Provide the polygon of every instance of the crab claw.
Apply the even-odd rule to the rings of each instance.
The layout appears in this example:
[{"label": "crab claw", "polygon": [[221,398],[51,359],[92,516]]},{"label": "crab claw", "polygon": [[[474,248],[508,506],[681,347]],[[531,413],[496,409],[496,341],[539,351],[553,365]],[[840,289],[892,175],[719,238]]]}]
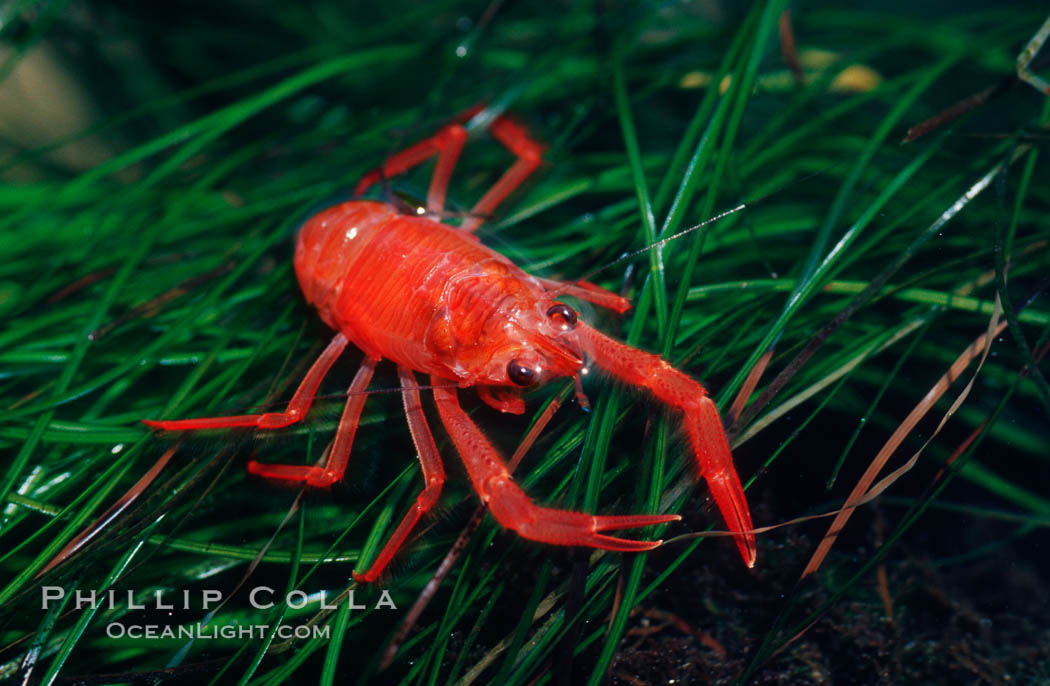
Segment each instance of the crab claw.
[{"label": "crab claw", "polygon": [[744,533],[733,538],[748,568],[753,567],[756,560],[756,548],[754,535],[750,532],[753,527],[744,493],[733,463],[728,441],[714,402],[706,395],[698,400],[698,411],[685,413],[686,432],[696,455],[698,465],[710,488],[716,503],[730,531]]},{"label": "crab claw", "polygon": [[[682,520],[679,515],[628,515],[626,516],[591,516],[593,531],[617,530],[643,527]],[[636,552],[650,550],[660,546],[663,540],[649,541],[637,541],[593,533],[588,537],[586,545],[597,548],[623,552]]]},{"label": "crab claw", "polygon": [[492,485],[488,506],[496,520],[514,530],[523,538],[556,545],[583,546],[621,552],[641,552],[651,550],[661,545],[663,540],[643,541],[620,538],[599,533],[603,531],[639,528],[681,520],[680,515],[643,515],[601,516],[538,506],[531,502],[521,489],[508,479],[498,479]]},{"label": "crab claw", "polygon": [[493,516],[501,525],[518,533],[521,537],[549,544],[572,546],[584,546],[622,552],[642,552],[658,547],[663,541],[639,541],[604,535],[598,532],[645,527],[680,520],[678,515],[645,515],[599,516],[535,505],[514,482],[498,452],[459,405],[455,389],[435,383],[434,394],[440,416],[461,457],[476,491]]},{"label": "crab claw", "polygon": [[659,357],[633,348],[608,337],[580,321],[573,334],[580,348],[598,365],[626,383],[645,388],[657,398],[682,413],[685,434],[691,447],[699,471],[708,483],[716,503],[730,531],[735,533],[734,540],[747,567],[753,567],[756,560],[756,546],[750,514],[741,484],[733,464],[730,448],[715,405],[701,385]]}]

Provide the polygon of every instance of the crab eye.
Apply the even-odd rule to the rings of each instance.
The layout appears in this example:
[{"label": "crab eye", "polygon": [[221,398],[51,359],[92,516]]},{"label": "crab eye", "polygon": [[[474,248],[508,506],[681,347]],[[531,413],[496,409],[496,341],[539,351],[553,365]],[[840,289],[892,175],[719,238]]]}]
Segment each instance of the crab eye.
[{"label": "crab eye", "polygon": [[556,303],[547,310],[547,316],[551,318],[558,327],[565,331],[574,329],[577,324],[578,316],[575,310],[562,303]]},{"label": "crab eye", "polygon": [[525,366],[521,364],[516,360],[511,360],[507,366],[507,374],[510,381],[516,385],[523,387],[529,386],[536,382],[538,374],[534,369]]}]

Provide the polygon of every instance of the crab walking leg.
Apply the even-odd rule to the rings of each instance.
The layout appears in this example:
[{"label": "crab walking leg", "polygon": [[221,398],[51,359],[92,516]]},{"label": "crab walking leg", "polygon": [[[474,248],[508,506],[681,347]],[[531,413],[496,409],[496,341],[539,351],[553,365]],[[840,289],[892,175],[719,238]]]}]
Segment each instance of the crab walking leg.
[{"label": "crab walking leg", "polygon": [[425,484],[424,489],[367,571],[362,574],[353,573],[354,580],[361,583],[371,583],[381,575],[421,517],[437,503],[445,480],[445,474],[439,453],[423,412],[418,384],[412,370],[399,365],[399,372],[406,415],[414,445],[418,454]]},{"label": "crab walking leg", "polygon": [[346,347],[348,340],[342,333],[338,333],[314,363],[295,392],[285,412],[205,418],[195,418],[168,421],[142,420],[148,426],[169,430],[185,430],[242,427],[253,427],[265,429],[275,429],[285,427],[303,419],[310,407],[321,382],[335,361]]},{"label": "crab walking leg", "polygon": [[755,564],[756,550],[754,535],[748,532],[753,528],[748,508],[716,406],[699,383],[676,369],[660,357],[635,349],[602,334],[581,321],[574,332],[582,350],[593,358],[596,364],[630,385],[644,387],[660,400],[682,412],[685,432],[700,469],[730,530],[739,533],[734,539],[745,562],[750,568]]},{"label": "crab walking leg", "polygon": [[489,128],[492,135],[515,155],[519,158],[473,207],[468,217],[461,223],[460,228],[468,233],[478,229],[488,215],[530,175],[541,165],[543,146],[532,138],[525,127],[507,116],[499,116],[491,124]]},{"label": "crab walking leg", "polygon": [[427,198],[427,211],[437,214],[443,210],[449,182],[454,168],[467,137],[467,132],[462,125],[455,123],[446,126],[436,134],[394,155],[385,161],[381,167],[366,174],[358,183],[354,190],[353,196],[359,196],[377,181],[400,174],[422,163],[434,155],[438,156],[436,167],[432,176]]},{"label": "crab walking leg", "polygon": [[307,486],[320,487],[327,487],[340,480],[344,475],[348,462],[350,452],[366,398],[365,392],[371,380],[378,359],[366,357],[347,391],[348,397],[328,458],[323,466],[316,466],[261,463],[251,459],[247,466],[249,473],[272,479],[299,482],[305,482]]},{"label": "crab walking leg", "polygon": [[456,389],[445,386],[442,379],[433,378],[434,394],[439,414],[462,459],[475,490],[498,522],[525,538],[550,544],[583,546],[623,552],[642,552],[658,547],[663,541],[638,541],[602,535],[601,531],[643,527],[680,520],[678,515],[593,516],[578,512],[536,506],[513,481],[500,455],[459,405]]}]

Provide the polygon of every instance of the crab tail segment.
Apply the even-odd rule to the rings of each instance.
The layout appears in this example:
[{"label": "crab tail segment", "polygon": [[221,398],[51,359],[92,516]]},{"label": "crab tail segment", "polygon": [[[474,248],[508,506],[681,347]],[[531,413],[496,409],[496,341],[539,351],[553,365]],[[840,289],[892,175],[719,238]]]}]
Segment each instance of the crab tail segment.
[{"label": "crab tail segment", "polygon": [[756,546],[750,514],[741,484],[733,464],[731,452],[716,406],[699,383],[676,369],[660,357],[633,348],[608,337],[580,321],[574,333],[583,352],[590,356],[596,364],[626,383],[645,388],[664,403],[679,410],[683,416],[684,432],[692,449],[699,470],[708,483],[716,503],[730,531],[735,533],[734,539],[747,567],[753,567],[756,559]]}]

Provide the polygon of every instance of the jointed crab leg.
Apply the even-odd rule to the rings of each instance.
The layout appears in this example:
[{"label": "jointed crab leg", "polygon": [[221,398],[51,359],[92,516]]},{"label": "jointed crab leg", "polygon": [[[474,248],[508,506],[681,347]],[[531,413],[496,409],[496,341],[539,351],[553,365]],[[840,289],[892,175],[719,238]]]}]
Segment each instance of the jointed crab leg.
[{"label": "jointed crab leg", "polygon": [[375,581],[387,566],[421,517],[433,507],[439,499],[445,475],[441,459],[423,412],[418,385],[412,370],[399,365],[398,369],[406,415],[414,444],[419,457],[425,484],[424,489],[367,571],[362,574],[354,573],[354,580],[364,583]]},{"label": "jointed crab leg", "polygon": [[375,183],[383,179],[403,173],[437,154],[438,158],[436,167],[432,176],[427,198],[427,210],[432,213],[440,213],[443,209],[448,186],[452,172],[467,137],[467,131],[459,124],[448,124],[436,134],[387,159],[381,167],[366,174],[355,187],[354,196],[359,196]]},{"label": "jointed crab leg", "polygon": [[[381,180],[405,172],[437,154],[438,158],[428,191],[427,211],[436,214],[442,213],[451,175],[469,133],[459,122],[446,125],[436,134],[390,157],[381,167],[366,174],[355,187],[354,196],[362,195],[371,185]],[[531,138],[526,129],[509,117],[500,115],[489,124],[490,134],[519,158],[472,208],[470,215],[461,224],[460,228],[467,232],[473,232],[483,223],[486,217],[540,165],[543,146]],[[482,109],[475,106],[458,118],[465,121]]]},{"label": "jointed crab leg", "polygon": [[[264,464],[251,459],[248,464],[248,472],[268,478],[292,481],[302,481],[311,486],[326,487],[341,479],[347,466],[349,455],[366,397],[365,392],[370,382],[378,359],[366,357],[348,390],[348,400],[343,412],[333,445],[323,466]],[[312,366],[296,391],[285,412],[165,421],[142,420],[146,425],[167,430],[184,430],[235,427],[280,428],[302,420],[311,406],[321,381],[347,345],[347,338],[339,332]]]},{"label": "jointed crab leg", "polygon": [[630,385],[644,387],[660,400],[682,412],[684,429],[701,473],[707,481],[718,506],[731,531],[741,533],[734,538],[745,563],[752,568],[756,558],[755,537],[749,531],[753,528],[744,493],[734,467],[728,442],[715,405],[699,383],[675,369],[661,357],[632,348],[602,334],[581,321],[574,332],[581,348],[598,365]]},{"label": "jointed crab leg", "polygon": [[366,357],[354,378],[347,392],[348,400],[343,412],[328,458],[323,466],[316,466],[260,463],[251,459],[247,466],[249,473],[273,479],[302,482],[314,487],[327,487],[340,480],[345,472],[348,463],[349,455],[366,398],[365,393],[373,375],[377,359]]},{"label": "jointed crab leg", "polygon": [[526,128],[507,116],[499,116],[489,126],[490,134],[519,158],[485,194],[473,207],[468,218],[461,223],[460,228],[467,232],[473,232],[482,224],[486,217],[530,175],[541,165],[543,146],[531,138]]},{"label": "jointed crab leg", "polygon": [[604,535],[597,532],[643,527],[680,520],[678,515],[593,516],[578,512],[536,506],[514,482],[499,454],[459,405],[456,389],[442,384],[442,380],[434,378],[434,394],[440,416],[462,459],[475,490],[501,525],[515,531],[522,537],[551,544],[586,546],[616,551],[635,552],[650,550],[660,545],[662,541],[637,541]]},{"label": "jointed crab leg", "polygon": [[196,418],[166,421],[142,420],[146,425],[167,430],[184,430],[241,427],[254,427],[266,429],[275,429],[285,427],[303,419],[310,407],[322,380],[349,342],[342,332],[337,334],[313,364],[294,394],[285,412],[205,418]]}]

